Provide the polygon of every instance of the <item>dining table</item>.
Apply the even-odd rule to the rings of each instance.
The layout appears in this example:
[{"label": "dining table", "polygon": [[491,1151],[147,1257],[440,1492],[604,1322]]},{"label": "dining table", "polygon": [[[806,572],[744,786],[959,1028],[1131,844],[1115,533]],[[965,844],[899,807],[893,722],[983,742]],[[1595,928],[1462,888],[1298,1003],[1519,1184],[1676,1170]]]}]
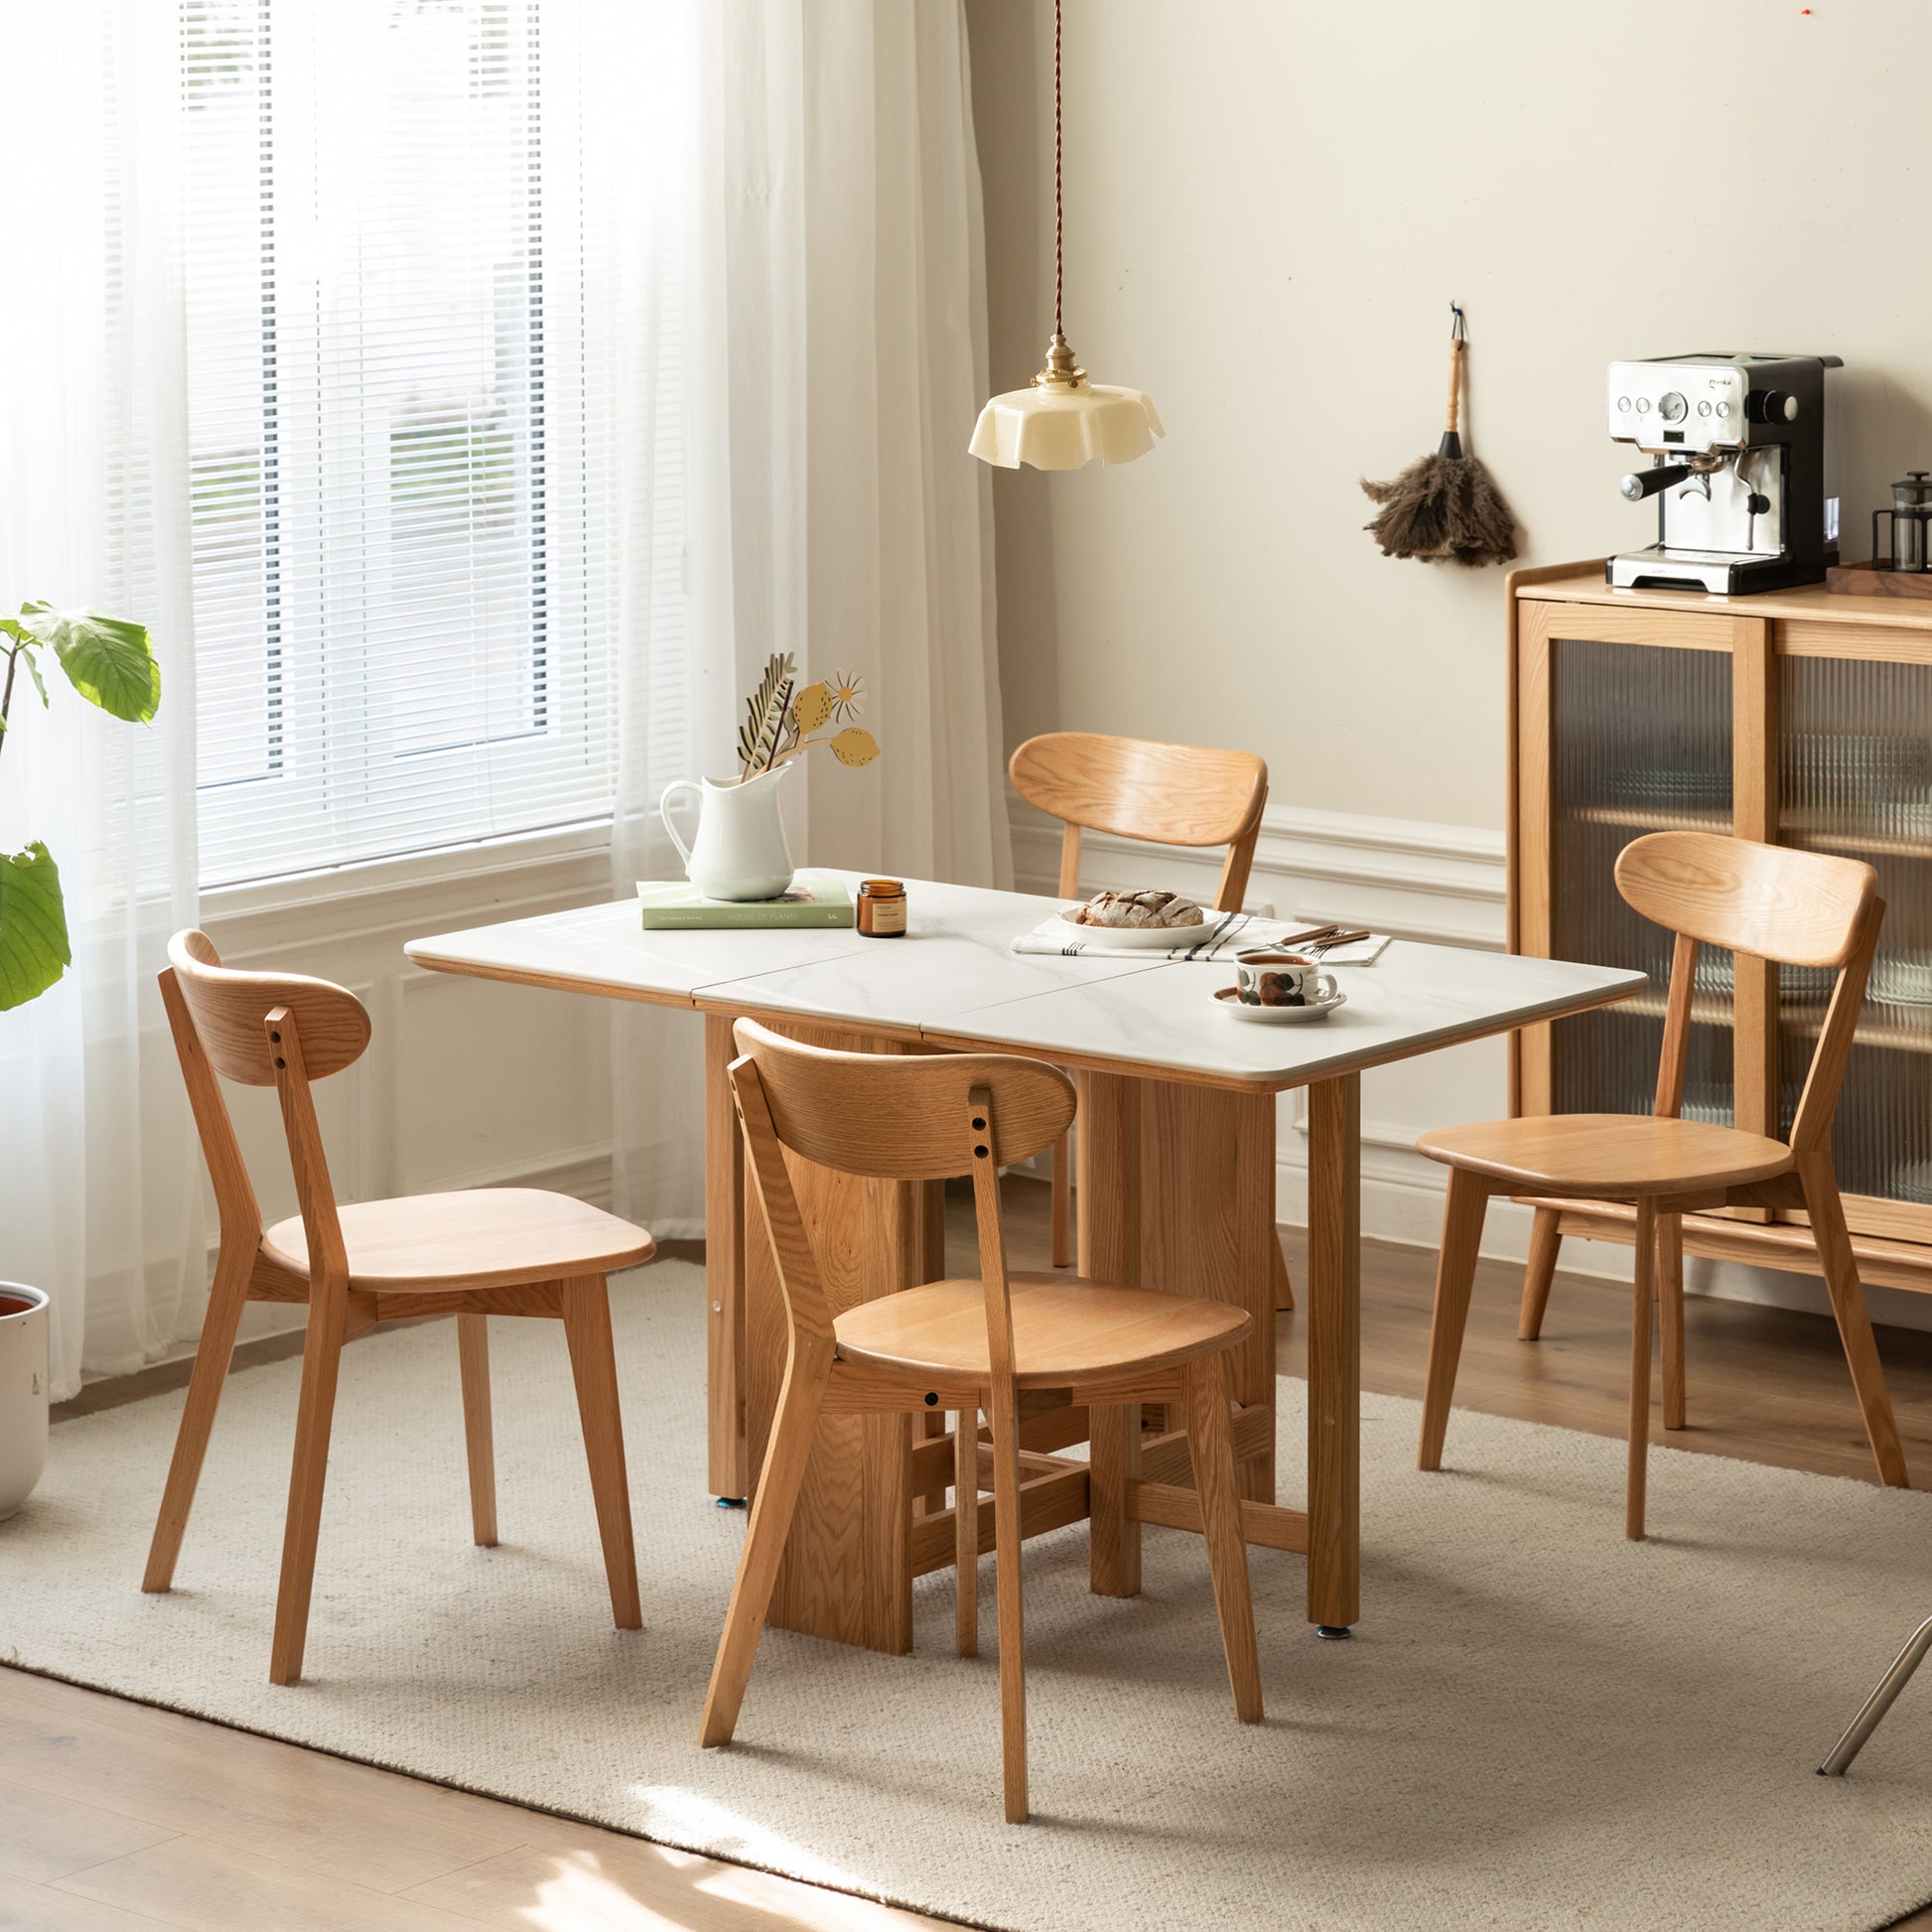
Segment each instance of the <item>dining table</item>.
[{"label": "dining table", "polygon": [[[1642,972],[1393,938],[1369,965],[1331,967],[1346,1002],[1309,1024],[1256,1021],[1215,996],[1234,979],[1231,963],[1151,949],[1122,953],[1015,951],[1014,942],[1062,908],[1053,897],[908,880],[906,933],[881,940],[849,927],[645,930],[633,899],[410,940],[406,955],[421,968],[671,1008],[703,1020],[708,1479],[711,1494],[734,1501],[752,1493],[784,1371],[788,1326],[755,1189],[749,1191],[729,1078],[736,1021],[749,1017],[810,1043],[880,1053],[986,1052],[1032,1055],[1069,1070],[1080,1088],[1076,1135],[1079,1271],[1085,1278],[1217,1299],[1247,1310],[1253,1327],[1228,1364],[1245,1540],[1307,1557],[1307,1617],[1324,1635],[1346,1634],[1360,1607],[1360,1078],[1367,1069],[1626,999],[1647,986]],[[954,1564],[948,1417],[938,1414],[822,1417],[768,1619],[789,1628],[893,1653],[911,1649],[913,1579]],[[1138,1592],[1144,1525],[1201,1532],[1183,1429],[1154,1406],[1076,1408],[1064,1392],[1038,1391],[1023,1403],[1021,1516],[1025,1537],[1088,1521],[1091,1587],[1114,1596]],[[943,1185],[855,1177],[789,1158],[834,1311],[946,1274]],[[1301,1507],[1276,1499],[1277,1096],[1306,1088],[1308,1149],[1307,1452]],[[993,1545],[993,1509],[981,1508],[981,1548]]]}]

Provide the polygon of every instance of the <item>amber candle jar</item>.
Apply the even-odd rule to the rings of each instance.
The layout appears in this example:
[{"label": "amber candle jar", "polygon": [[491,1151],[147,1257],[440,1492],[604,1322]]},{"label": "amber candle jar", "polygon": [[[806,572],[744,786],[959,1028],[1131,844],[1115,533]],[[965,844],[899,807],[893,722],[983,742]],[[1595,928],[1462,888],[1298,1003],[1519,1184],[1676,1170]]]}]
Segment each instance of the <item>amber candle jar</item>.
[{"label": "amber candle jar", "polygon": [[857,930],[863,935],[882,938],[904,936],[906,929],[906,896],[903,884],[896,880],[874,879],[861,882],[857,903]]}]

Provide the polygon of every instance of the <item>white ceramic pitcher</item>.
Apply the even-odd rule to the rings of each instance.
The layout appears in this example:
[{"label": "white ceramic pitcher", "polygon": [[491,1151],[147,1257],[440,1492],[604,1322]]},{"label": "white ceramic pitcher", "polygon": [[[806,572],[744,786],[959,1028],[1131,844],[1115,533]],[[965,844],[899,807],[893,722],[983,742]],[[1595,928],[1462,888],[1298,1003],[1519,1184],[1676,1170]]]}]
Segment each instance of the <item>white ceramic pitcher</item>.
[{"label": "white ceramic pitcher", "polygon": [[[744,782],[718,784],[708,778],[699,781],[677,780],[666,786],[660,798],[660,815],[690,880],[707,898],[741,901],[774,898],[789,889],[794,867],[778,809],[778,787],[792,765],[788,762]],[[699,797],[698,830],[688,848],[670,814],[673,798],[686,791]]]}]

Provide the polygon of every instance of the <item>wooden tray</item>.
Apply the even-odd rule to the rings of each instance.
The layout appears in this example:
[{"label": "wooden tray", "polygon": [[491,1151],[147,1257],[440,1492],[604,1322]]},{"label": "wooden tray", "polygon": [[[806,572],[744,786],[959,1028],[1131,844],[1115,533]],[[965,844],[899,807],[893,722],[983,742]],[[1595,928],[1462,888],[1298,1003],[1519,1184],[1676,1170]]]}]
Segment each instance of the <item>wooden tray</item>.
[{"label": "wooden tray", "polygon": [[1932,600],[1932,572],[1900,572],[1890,567],[1890,559],[1877,559],[1854,564],[1828,567],[1826,585],[1827,591],[1845,594],[1888,596],[1909,599]]}]

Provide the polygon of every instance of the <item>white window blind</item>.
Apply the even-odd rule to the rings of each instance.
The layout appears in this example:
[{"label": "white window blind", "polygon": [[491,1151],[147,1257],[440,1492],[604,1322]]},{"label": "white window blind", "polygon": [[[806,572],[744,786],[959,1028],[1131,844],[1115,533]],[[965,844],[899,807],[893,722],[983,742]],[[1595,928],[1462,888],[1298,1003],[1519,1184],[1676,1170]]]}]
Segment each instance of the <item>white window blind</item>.
[{"label": "white window blind", "polygon": [[[565,0],[179,0],[183,30],[184,224],[203,884],[211,885],[412,851],[599,816],[612,805],[619,508],[614,339],[581,48]],[[682,530],[674,465],[658,464],[651,512],[658,546],[674,559]],[[676,612],[653,609],[653,653],[675,658]],[[679,356],[674,308],[656,338],[660,365]],[[665,421],[656,441],[676,451],[679,425]],[[678,382],[656,386],[675,417]]]}]

